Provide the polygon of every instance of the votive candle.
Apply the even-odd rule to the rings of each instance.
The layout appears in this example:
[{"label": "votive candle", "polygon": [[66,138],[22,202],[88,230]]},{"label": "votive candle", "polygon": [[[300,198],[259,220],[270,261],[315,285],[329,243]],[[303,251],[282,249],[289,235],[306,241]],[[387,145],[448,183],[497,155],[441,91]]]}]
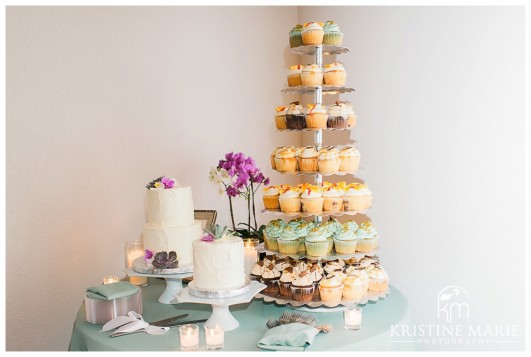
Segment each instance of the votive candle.
[{"label": "votive candle", "polygon": [[344,323],[345,329],[358,330],[361,328],[362,318],[362,308],[356,305],[352,305],[354,306],[346,306],[344,310]]},{"label": "votive candle", "polygon": [[249,275],[254,265],[258,260],[258,253],[257,248],[259,243],[259,239],[247,238],[243,239],[244,247],[244,263],[245,275]]},{"label": "votive candle", "polygon": [[[127,241],[125,245],[125,260],[126,268],[133,268],[133,262],[136,258],[144,256],[144,251],[142,242],[139,240],[134,240],[132,241]],[[142,286],[140,285],[147,285],[148,281],[147,277],[132,277],[133,276],[129,277],[131,284]]]},{"label": "votive candle", "polygon": [[192,324],[187,324],[180,327],[179,328],[180,342],[181,346],[181,350],[185,351],[196,350],[199,345],[199,332],[198,325]]},{"label": "votive candle", "polygon": [[108,284],[115,283],[119,281],[119,277],[117,276],[105,276],[103,279],[103,284]]},{"label": "votive candle", "polygon": [[207,347],[207,350],[215,350],[220,349],[224,347],[224,331],[221,325],[217,325],[204,326],[205,330],[205,335]]}]

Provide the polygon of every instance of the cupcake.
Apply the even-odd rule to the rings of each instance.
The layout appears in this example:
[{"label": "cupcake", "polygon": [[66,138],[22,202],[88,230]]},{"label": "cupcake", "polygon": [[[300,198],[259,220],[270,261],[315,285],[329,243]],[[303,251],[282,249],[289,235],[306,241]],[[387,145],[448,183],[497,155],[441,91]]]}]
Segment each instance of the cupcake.
[{"label": "cupcake", "polygon": [[308,222],[304,222],[304,223],[300,225],[295,229],[299,242],[299,252],[304,253],[306,253],[305,243],[305,239],[309,232],[309,231],[312,227],[312,225]]},{"label": "cupcake", "polygon": [[289,226],[293,228],[294,229],[298,228],[298,227],[306,222],[302,217],[299,217],[292,219],[286,224]]},{"label": "cupcake", "polygon": [[343,208],[343,200],[344,190],[341,186],[337,185],[332,185],[323,189],[323,196],[324,200],[323,205],[323,211],[341,211]]},{"label": "cupcake", "polygon": [[338,172],[340,163],[339,156],[339,151],[335,148],[330,146],[319,151],[318,162],[318,167],[320,172],[325,173],[331,173]]},{"label": "cupcake", "polygon": [[344,86],[346,81],[346,77],[347,75],[342,63],[338,62],[335,62],[330,64],[325,65],[323,77],[325,85],[334,86]]},{"label": "cupcake", "polygon": [[323,26],[324,35],[323,38],[323,44],[327,45],[340,46],[342,45],[343,37],[343,33],[341,33],[338,25],[333,21],[326,21]]},{"label": "cupcake", "polygon": [[343,282],[343,298],[349,300],[360,300],[367,296],[367,289],[365,289],[365,284],[359,276],[351,275],[352,276],[347,276]]},{"label": "cupcake", "polygon": [[353,231],[346,227],[344,227],[334,235],[334,241],[335,249],[336,253],[341,254],[353,254],[356,250],[357,238]]},{"label": "cupcake", "polygon": [[319,45],[323,43],[324,31],[322,25],[324,24],[320,23],[311,22],[304,25],[302,32],[302,39],[303,45]]},{"label": "cupcake", "polygon": [[[377,239],[377,233],[370,221],[363,222],[355,233],[358,239],[357,248],[355,249],[359,252],[368,252],[372,251],[376,249],[378,244]],[[364,260],[359,262],[364,266]]]},{"label": "cupcake", "polygon": [[275,210],[280,208],[279,201],[279,188],[275,186],[268,186],[263,188],[263,201],[265,209]]},{"label": "cupcake", "polygon": [[263,266],[264,262],[262,261],[258,261],[260,262],[255,263],[252,268],[250,274],[250,279],[253,280],[260,281],[264,268]]},{"label": "cupcake", "polygon": [[265,266],[261,278],[261,283],[266,285],[266,288],[262,292],[273,295],[279,293],[278,282],[281,275],[279,271],[274,268],[274,264],[270,264],[269,266]]},{"label": "cupcake", "polygon": [[290,258],[285,258],[281,257],[281,258],[276,259],[274,265],[275,265],[275,269],[279,271],[279,272],[283,272],[286,268],[291,267],[291,265],[289,259]]},{"label": "cupcake", "polygon": [[329,107],[328,111],[327,128],[336,128],[340,129],[343,128],[347,128],[348,124],[348,110],[346,106],[339,104],[341,102],[335,102],[337,103]]},{"label": "cupcake", "polygon": [[294,270],[294,268],[290,266],[283,270],[283,271],[278,283],[280,296],[288,298],[292,298],[291,285],[292,287],[292,282],[296,279],[297,275]]},{"label": "cupcake", "polygon": [[319,288],[321,301],[328,302],[340,301],[342,299],[343,291],[343,285],[342,280],[340,276],[335,274],[332,274],[322,279],[319,285]]},{"label": "cupcake", "polygon": [[322,224],[322,226],[326,228],[328,232],[328,236],[330,236],[330,237],[334,235],[343,228],[341,223],[336,219],[332,218],[330,218],[327,222]]},{"label": "cupcake", "polygon": [[341,102],[335,102],[341,104],[341,106],[345,108],[347,116],[347,127],[351,128],[355,127],[356,122],[357,120],[357,116],[353,110],[352,108],[352,104],[351,103],[347,101]]},{"label": "cupcake", "polygon": [[270,156],[270,160],[272,169],[275,170],[276,170],[276,166],[275,159],[276,153],[285,149],[287,147],[283,146],[285,147],[279,147],[273,150],[273,151]]},{"label": "cupcake", "polygon": [[345,264],[343,260],[339,258],[338,259],[332,260],[327,261],[324,267],[323,268],[325,273],[327,274],[331,274],[338,271],[343,271],[344,267],[345,269]]},{"label": "cupcake", "polygon": [[301,74],[301,82],[303,86],[321,86],[323,83],[323,72],[321,67],[315,64],[308,64],[303,67]]},{"label": "cupcake", "polygon": [[298,130],[302,129],[306,127],[306,121],[304,112],[302,107],[298,101],[291,103],[287,110],[286,117],[287,129],[294,129]]},{"label": "cupcake", "polygon": [[309,273],[313,284],[315,289],[314,292],[314,296],[317,300],[320,296],[319,291],[319,284],[323,277],[323,271],[319,264],[312,264],[309,268]]},{"label": "cupcake", "polygon": [[278,250],[278,245],[277,240],[285,225],[283,221],[279,219],[269,222],[266,226],[264,230],[264,238],[267,249],[272,250]]},{"label": "cupcake", "polygon": [[322,212],[323,206],[323,202],[324,198],[322,196],[321,188],[315,185],[306,188],[301,194],[301,200],[302,212],[309,213],[318,213]]},{"label": "cupcake", "polygon": [[277,151],[275,155],[275,162],[276,170],[280,172],[290,172],[292,173],[297,171],[297,160],[294,148],[288,147]]},{"label": "cupcake", "polygon": [[303,25],[299,24],[298,23],[295,27],[290,30],[289,34],[289,38],[290,48],[302,46],[303,44],[302,39],[302,35]]},{"label": "cupcake", "polygon": [[356,276],[360,278],[364,284],[364,290],[368,290],[369,282],[369,275],[363,268],[354,266],[354,269],[350,271],[349,271],[348,275],[352,276]]},{"label": "cupcake", "polygon": [[300,171],[318,171],[317,161],[318,159],[318,152],[314,146],[305,146],[298,156],[298,166]]},{"label": "cupcake", "polygon": [[355,233],[358,229],[359,228],[358,224],[354,221],[352,220],[350,220],[343,223],[343,227],[347,227],[348,228],[353,232]]},{"label": "cupcake", "polygon": [[328,250],[327,232],[326,228],[322,227],[315,227],[309,231],[305,241],[307,255],[318,257],[326,255]]},{"label": "cupcake", "polygon": [[369,284],[368,289],[372,291],[386,291],[388,288],[388,284],[389,280],[388,275],[383,268],[373,268],[369,275]]},{"label": "cupcake", "polygon": [[308,263],[304,260],[300,259],[302,260],[293,260],[291,263],[291,264],[294,269],[294,270],[297,275],[302,272],[307,270],[309,267]]},{"label": "cupcake", "polygon": [[306,116],[306,124],[307,128],[318,129],[323,129],[327,127],[327,122],[328,116],[325,107],[318,103],[316,104],[312,104],[308,105],[308,108]]},{"label": "cupcake", "polygon": [[344,211],[362,211],[367,209],[371,207],[372,203],[372,192],[368,189],[367,185],[359,183],[353,183],[348,185],[343,200],[344,207]]},{"label": "cupcake", "polygon": [[289,87],[300,86],[302,85],[301,79],[301,75],[303,66],[299,64],[299,65],[290,66],[287,77],[288,85]]},{"label": "cupcake", "polygon": [[290,188],[285,188],[280,192],[279,199],[280,208],[282,212],[287,213],[291,213],[300,212],[301,206],[300,192],[299,192],[298,188],[294,187],[288,187]]},{"label": "cupcake", "polygon": [[305,270],[299,273],[296,279],[293,280],[291,287],[292,295],[292,299],[295,301],[312,301],[314,294],[315,288],[309,272]]},{"label": "cupcake", "polygon": [[285,129],[287,129],[287,124],[286,120],[287,108],[286,106],[279,106],[275,108],[276,113],[275,114],[275,122],[276,128],[280,130]]},{"label": "cupcake", "polygon": [[286,226],[283,230],[278,239],[278,244],[279,252],[283,254],[297,254],[299,249],[299,241],[294,229],[290,226]]},{"label": "cupcake", "polygon": [[339,171],[348,172],[355,172],[359,169],[360,161],[360,153],[355,147],[351,146],[346,146],[340,150],[339,154],[340,162]]},{"label": "cupcake", "polygon": [[[377,263],[379,263],[377,256],[373,255],[372,256],[366,255],[365,256],[361,258],[359,262],[360,264],[360,268],[366,269],[369,268],[370,265]],[[371,232],[374,234],[375,234],[375,232]]]}]

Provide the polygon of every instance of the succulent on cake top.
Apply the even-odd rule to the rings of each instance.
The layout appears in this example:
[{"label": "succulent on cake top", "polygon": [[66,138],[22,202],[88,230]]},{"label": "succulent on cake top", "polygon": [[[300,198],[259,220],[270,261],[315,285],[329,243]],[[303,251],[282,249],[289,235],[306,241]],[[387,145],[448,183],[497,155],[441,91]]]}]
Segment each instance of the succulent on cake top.
[{"label": "succulent on cake top", "polygon": [[170,189],[174,187],[176,185],[178,185],[177,180],[173,178],[169,178],[165,176],[161,176],[153,180],[146,185],[147,190],[148,189]]},{"label": "succulent on cake top", "polygon": [[230,235],[230,233],[227,226],[222,226],[218,224],[214,224],[216,225],[211,225],[211,226],[204,229],[205,233],[201,239],[201,241],[208,242],[212,242],[218,239],[222,239],[224,237],[228,235]]},{"label": "succulent on cake top", "polygon": [[154,253],[154,252],[146,248],[145,252],[144,259],[149,266],[150,263],[154,267],[158,269],[174,269],[178,267],[178,261],[176,252],[172,251],[168,252],[164,251]]}]

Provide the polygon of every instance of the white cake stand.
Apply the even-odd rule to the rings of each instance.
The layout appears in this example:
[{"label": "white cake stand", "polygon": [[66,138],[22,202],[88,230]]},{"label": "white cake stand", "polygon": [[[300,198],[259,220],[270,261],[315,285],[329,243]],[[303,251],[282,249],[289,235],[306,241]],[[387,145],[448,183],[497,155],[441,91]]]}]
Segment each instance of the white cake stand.
[{"label": "white cake stand", "polygon": [[166,287],[163,293],[159,298],[158,302],[165,304],[175,304],[180,302],[175,301],[175,296],[180,293],[183,289],[182,282],[184,278],[192,277],[194,273],[190,272],[178,274],[158,274],[140,273],[136,271],[131,268],[125,270],[125,272],[128,276],[139,277],[147,277],[164,278],[166,282]]},{"label": "white cake stand", "polygon": [[242,294],[230,297],[220,298],[214,298],[198,297],[190,294],[188,287],[183,289],[182,291],[175,296],[179,303],[195,303],[212,305],[212,313],[211,315],[205,324],[218,324],[223,327],[224,331],[230,331],[239,327],[239,323],[229,310],[229,306],[244,303],[249,303],[257,293],[258,293],[267,287],[267,286],[256,281],[252,281],[248,289]]}]

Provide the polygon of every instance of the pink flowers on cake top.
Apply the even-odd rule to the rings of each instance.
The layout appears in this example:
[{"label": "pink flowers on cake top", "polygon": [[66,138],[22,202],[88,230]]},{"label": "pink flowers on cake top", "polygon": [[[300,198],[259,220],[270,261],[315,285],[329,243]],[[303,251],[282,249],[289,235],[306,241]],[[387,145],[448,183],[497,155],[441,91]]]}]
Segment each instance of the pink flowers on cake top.
[{"label": "pink flowers on cake top", "polygon": [[165,176],[161,176],[147,184],[146,187],[148,189],[170,189],[174,187],[177,181],[173,178],[169,178]]}]

